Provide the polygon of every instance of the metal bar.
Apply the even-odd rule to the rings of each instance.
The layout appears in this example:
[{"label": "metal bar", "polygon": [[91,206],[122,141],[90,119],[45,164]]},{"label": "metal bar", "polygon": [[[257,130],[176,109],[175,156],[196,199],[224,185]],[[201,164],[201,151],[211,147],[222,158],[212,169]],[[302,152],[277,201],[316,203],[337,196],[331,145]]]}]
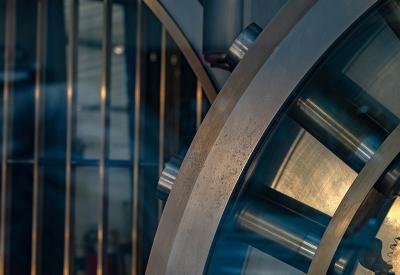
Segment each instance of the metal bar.
[{"label": "metal bar", "polygon": [[196,92],[196,129],[198,130],[201,124],[202,118],[202,114],[203,96],[203,92],[201,84],[201,83],[198,79],[197,83]]},{"label": "metal bar", "polygon": [[160,86],[160,93],[159,120],[159,174],[161,174],[163,169],[164,161],[164,148],[165,114],[166,92],[166,45],[167,35],[165,27],[162,27],[161,38],[161,53]]},{"label": "metal bar", "polygon": [[[166,71],[167,63],[166,65],[167,53],[167,32],[165,27],[163,25],[161,33],[161,53],[160,76],[160,87],[159,118],[159,159],[158,164],[159,172],[159,176],[161,176],[164,166],[164,161],[165,139],[165,117],[166,95]],[[160,220],[163,208],[163,201],[159,200],[158,203],[158,220]]]},{"label": "metal bar", "polygon": [[224,59],[223,63],[225,63],[225,69],[232,71],[244,57],[251,47],[255,42],[257,38],[262,31],[262,28],[255,23],[252,23],[242,31],[236,38],[230,46]]},{"label": "metal bar", "polygon": [[41,110],[42,106],[41,102],[42,98],[45,68],[46,37],[47,21],[47,0],[38,0],[37,13],[36,61],[35,89],[34,102],[34,140],[33,163],[33,183],[32,232],[31,272],[31,275],[36,275],[40,273],[40,243],[41,235],[40,237],[41,215],[41,190],[40,167],[39,159],[40,159],[41,120]]},{"label": "metal bar", "polygon": [[112,0],[103,0],[103,22],[102,45],[102,65],[101,88],[101,99],[100,130],[101,128],[100,145],[99,174],[100,194],[99,216],[98,235],[97,275],[102,275],[107,273],[107,260],[108,228],[108,170],[106,166],[106,162],[109,154],[110,108],[111,69],[111,58],[112,36]]},{"label": "metal bar", "polygon": [[165,167],[162,172],[159,178],[157,188],[157,194],[160,200],[164,202],[166,201],[175,183],[177,175],[182,164],[183,160],[183,156],[177,155],[173,157],[165,164]]},{"label": "metal bar", "polygon": [[[370,116],[360,115],[351,102],[346,96],[351,94],[352,89],[359,89],[353,85],[344,84],[343,76],[339,75],[328,74],[328,77],[322,77],[316,78],[317,84],[309,88],[307,95],[298,99],[295,103],[289,110],[290,117],[298,123],[307,131],[311,134],[354,170],[358,173],[368,160],[369,160],[388,134],[385,130],[373,120]],[[331,78],[335,80],[335,88],[339,88],[347,93],[337,94],[329,91],[331,82]],[[367,105],[369,109],[374,109],[374,105],[372,101]]]},{"label": "metal bar", "polygon": [[1,187],[0,232],[0,275],[6,275],[7,232],[9,204],[9,193],[8,170],[8,165],[7,161],[9,152],[9,124],[10,100],[12,89],[12,72],[14,69],[14,65],[16,33],[16,0],[6,0],[5,17],[5,39],[4,62],[4,75],[3,98],[3,123],[2,130],[3,134],[2,141],[2,164]]},{"label": "metal bar", "polygon": [[136,10],[136,47],[135,60],[136,64],[135,71],[135,99],[134,122],[134,147],[133,180],[132,213],[132,229],[131,236],[132,240],[131,267],[131,275],[136,275],[138,272],[138,256],[139,222],[139,158],[140,154],[139,150],[140,142],[140,111],[141,89],[141,47],[142,25],[142,0],[138,0]]},{"label": "metal bar", "polygon": [[[318,242],[321,237],[326,226],[329,222],[329,216],[295,200],[274,190],[268,190],[268,194],[252,194],[252,197],[247,199],[242,209],[238,212],[234,227],[240,230],[239,238],[244,242],[304,272],[306,272],[318,246]],[[321,219],[322,223],[315,221]]]},{"label": "metal bar", "polygon": [[76,91],[77,71],[78,40],[79,24],[79,0],[72,0],[70,15],[69,37],[67,69],[67,126],[66,149],[66,161],[65,196],[65,206],[64,229],[64,252],[63,275],[72,275],[72,250],[74,214],[73,211],[73,194],[72,171],[72,157],[73,127],[74,115],[73,108]]}]

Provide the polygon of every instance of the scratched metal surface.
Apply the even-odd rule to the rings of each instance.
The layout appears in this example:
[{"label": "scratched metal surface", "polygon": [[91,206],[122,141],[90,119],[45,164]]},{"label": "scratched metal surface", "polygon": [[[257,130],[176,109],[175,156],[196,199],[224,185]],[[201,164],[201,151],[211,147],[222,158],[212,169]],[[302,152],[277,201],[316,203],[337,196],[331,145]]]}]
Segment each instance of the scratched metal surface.
[{"label": "scratched metal surface", "polygon": [[276,190],[300,201],[331,216],[332,216],[337,207],[357,175],[357,174],[342,161],[307,132],[302,131],[299,136],[295,141],[288,155],[289,156],[282,164],[272,185]]}]

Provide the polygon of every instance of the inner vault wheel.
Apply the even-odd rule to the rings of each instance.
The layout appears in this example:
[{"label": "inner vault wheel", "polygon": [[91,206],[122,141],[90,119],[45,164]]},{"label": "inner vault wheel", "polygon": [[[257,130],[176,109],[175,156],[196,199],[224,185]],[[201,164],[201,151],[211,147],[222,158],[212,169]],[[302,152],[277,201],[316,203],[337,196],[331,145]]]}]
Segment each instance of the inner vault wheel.
[{"label": "inner vault wheel", "polygon": [[[217,97],[184,160],[176,179],[161,187],[167,193],[171,189],[152,250],[146,274],[399,274],[400,259],[398,245],[400,233],[400,113],[400,2],[395,0],[378,1],[368,0],[319,0],[283,36],[254,77],[242,94],[237,92],[238,99],[227,114],[217,113],[236,91],[222,91]],[[264,49],[256,46],[267,35],[272,40],[279,36],[270,25],[268,25],[230,77],[242,69],[247,56],[260,54]]]}]

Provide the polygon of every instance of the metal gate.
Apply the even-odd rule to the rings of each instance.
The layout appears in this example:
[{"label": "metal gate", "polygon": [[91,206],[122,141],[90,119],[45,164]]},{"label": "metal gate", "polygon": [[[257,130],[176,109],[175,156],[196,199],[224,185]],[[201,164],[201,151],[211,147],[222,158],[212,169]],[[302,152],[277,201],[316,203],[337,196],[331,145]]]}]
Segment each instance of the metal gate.
[{"label": "metal gate", "polygon": [[202,96],[202,90],[185,59],[167,33],[149,9],[140,1],[118,0],[63,0],[0,0],[0,33],[2,101],[0,259],[0,274],[143,274],[162,207],[155,195],[157,181],[165,161],[189,145],[207,105]]}]

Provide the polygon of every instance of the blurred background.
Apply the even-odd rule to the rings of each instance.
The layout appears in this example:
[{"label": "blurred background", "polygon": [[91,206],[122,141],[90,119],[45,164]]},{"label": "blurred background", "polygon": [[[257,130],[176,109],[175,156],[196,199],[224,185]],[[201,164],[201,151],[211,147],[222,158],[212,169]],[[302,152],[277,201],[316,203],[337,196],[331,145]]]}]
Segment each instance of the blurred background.
[{"label": "blurred background", "polygon": [[133,268],[143,274],[162,207],[155,194],[157,181],[164,162],[187,148],[209,104],[190,68],[172,40],[149,9],[137,0],[98,1],[94,0],[0,0],[0,66],[1,102],[2,200],[1,246],[5,253],[0,265],[5,266],[6,274],[61,274],[67,270],[66,274],[93,275],[99,266],[110,275],[129,274]]}]

